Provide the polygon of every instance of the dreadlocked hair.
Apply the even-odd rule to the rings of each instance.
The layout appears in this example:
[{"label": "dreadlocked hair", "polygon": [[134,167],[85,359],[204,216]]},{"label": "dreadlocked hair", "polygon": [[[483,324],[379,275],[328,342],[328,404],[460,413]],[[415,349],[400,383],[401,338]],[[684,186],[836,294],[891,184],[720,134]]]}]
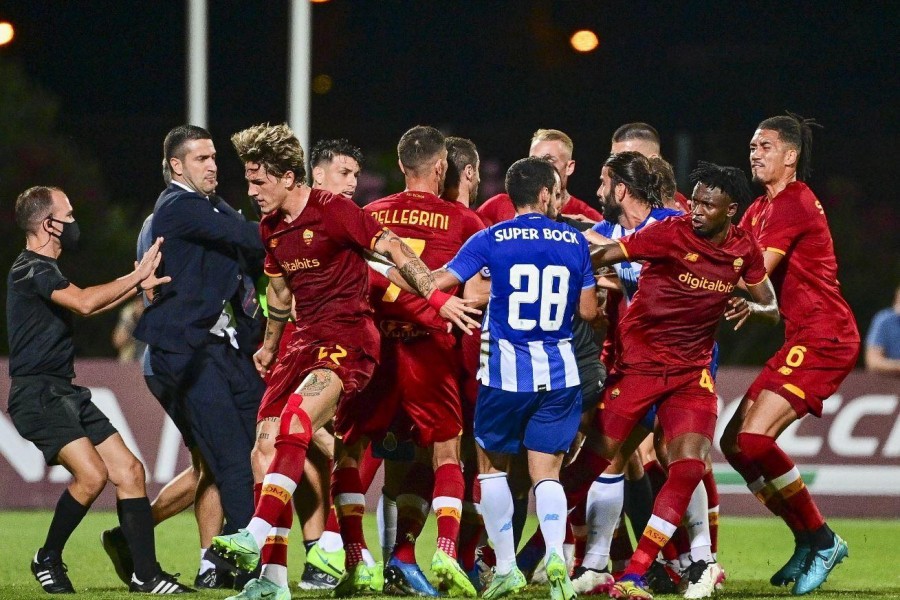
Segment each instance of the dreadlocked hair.
[{"label": "dreadlocked hair", "polygon": [[796,113],[786,111],[786,115],[780,115],[766,119],[759,124],[758,129],[776,130],[783,141],[794,146],[798,151],[797,172],[797,180],[806,181],[811,174],[812,148],[812,127],[823,128],[815,119],[803,117]]},{"label": "dreadlocked hair", "polygon": [[748,181],[745,173],[736,167],[722,166],[707,161],[699,161],[696,169],[691,172],[689,177],[693,187],[702,182],[708,187],[718,189],[741,207],[749,205],[752,197]]}]

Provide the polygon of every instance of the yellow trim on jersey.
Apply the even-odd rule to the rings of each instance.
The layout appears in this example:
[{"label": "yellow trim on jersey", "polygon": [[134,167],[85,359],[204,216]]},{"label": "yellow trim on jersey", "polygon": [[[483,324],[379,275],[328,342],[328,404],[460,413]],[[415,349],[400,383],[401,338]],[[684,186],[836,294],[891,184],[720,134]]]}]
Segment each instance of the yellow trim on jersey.
[{"label": "yellow trim on jersey", "polygon": [[268,271],[264,269],[264,274],[270,278],[275,277],[283,277],[283,273],[281,272],[271,273]]},{"label": "yellow trim on jersey", "polygon": [[630,260],[629,254],[628,254],[627,250],[624,245],[621,241],[617,240],[616,242],[622,250],[626,258]]},{"label": "yellow trim on jersey", "polygon": [[745,284],[749,286],[755,286],[759,285],[763,283],[768,279],[768,275],[766,274],[763,279],[758,282],[754,283],[750,283],[745,280]]},{"label": "yellow trim on jersey", "polygon": [[371,239],[369,250],[374,251],[375,245],[379,239],[383,236],[385,232],[389,231],[388,227],[384,227]]},{"label": "yellow trim on jersey", "polygon": [[766,250],[764,251],[768,251],[776,253],[781,255],[784,256],[786,255],[786,252],[780,249],[772,247],[768,247],[764,249]]},{"label": "yellow trim on jersey", "polygon": [[805,400],[805,392],[798,387],[790,383],[786,383],[782,385],[785,389],[791,392],[800,398]]}]

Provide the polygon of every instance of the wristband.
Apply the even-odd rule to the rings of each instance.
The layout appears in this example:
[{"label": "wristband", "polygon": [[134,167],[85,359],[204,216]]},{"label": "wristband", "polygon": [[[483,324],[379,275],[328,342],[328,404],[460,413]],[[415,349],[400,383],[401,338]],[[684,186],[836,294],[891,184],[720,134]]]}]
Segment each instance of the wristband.
[{"label": "wristband", "polygon": [[453,296],[436,288],[427,300],[428,304],[438,312]]}]

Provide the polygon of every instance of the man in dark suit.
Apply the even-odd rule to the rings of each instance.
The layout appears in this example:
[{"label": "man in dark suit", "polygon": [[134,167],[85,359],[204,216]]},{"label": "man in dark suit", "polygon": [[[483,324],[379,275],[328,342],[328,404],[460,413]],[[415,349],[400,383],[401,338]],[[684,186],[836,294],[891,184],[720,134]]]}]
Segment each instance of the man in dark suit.
[{"label": "man in dark suit", "polygon": [[217,184],[216,152],[209,132],[199,127],[185,125],[173,129],[165,137],[163,171],[168,185],[155,204],[152,225],[153,235],[166,237],[167,253],[159,273],[173,277],[171,283],[159,287],[135,330],[135,337],[149,344],[151,366],[156,379],[174,397],[185,403],[191,431],[219,487],[226,522],[224,532],[235,531],[253,515],[252,478],[249,455],[255,439],[256,413],[265,387],[250,358],[258,343],[259,325],[252,315],[258,307],[251,279],[260,273],[264,251],[256,223],[245,221],[241,215],[213,193]]}]

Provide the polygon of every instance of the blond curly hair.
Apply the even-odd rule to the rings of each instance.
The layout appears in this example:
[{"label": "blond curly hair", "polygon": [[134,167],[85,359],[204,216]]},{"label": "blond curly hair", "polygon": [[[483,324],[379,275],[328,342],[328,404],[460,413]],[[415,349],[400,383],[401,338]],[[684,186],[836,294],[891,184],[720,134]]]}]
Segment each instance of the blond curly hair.
[{"label": "blond curly hair", "polygon": [[245,163],[254,162],[264,167],[267,173],[279,178],[289,171],[293,172],[296,180],[305,184],[306,174],[304,152],[299,141],[291,129],[287,124],[271,125],[266,122],[240,131],[231,136],[231,141],[241,161]]}]

